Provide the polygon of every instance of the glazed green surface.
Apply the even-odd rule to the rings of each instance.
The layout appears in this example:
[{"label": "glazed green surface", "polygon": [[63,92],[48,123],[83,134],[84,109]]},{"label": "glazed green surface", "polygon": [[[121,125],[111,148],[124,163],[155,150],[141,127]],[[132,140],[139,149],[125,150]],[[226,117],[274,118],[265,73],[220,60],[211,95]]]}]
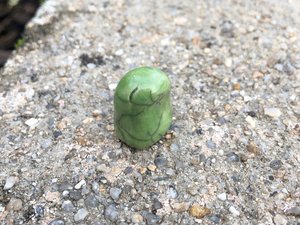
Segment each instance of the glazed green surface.
[{"label": "glazed green surface", "polygon": [[172,111],[170,97],[170,82],[165,73],[158,69],[149,67],[141,67],[130,71],[121,79],[116,89],[114,97],[114,122],[116,134],[124,143],[134,148],[141,149],[149,147],[160,139],[170,127],[172,120]]}]

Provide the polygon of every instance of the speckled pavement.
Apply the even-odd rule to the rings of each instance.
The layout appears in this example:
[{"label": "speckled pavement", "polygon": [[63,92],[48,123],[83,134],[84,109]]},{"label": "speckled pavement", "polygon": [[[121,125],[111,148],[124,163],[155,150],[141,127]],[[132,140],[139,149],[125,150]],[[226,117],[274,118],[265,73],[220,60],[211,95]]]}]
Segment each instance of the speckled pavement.
[{"label": "speckled pavement", "polygon": [[[57,225],[86,224],[90,225],[111,224],[156,224],[300,225],[300,82],[299,1],[260,0],[254,1],[231,0],[183,1],[176,0],[156,1],[108,1],[76,0],[72,1],[48,0],[27,27],[24,46],[16,51],[0,73],[0,224],[42,224]],[[172,84],[173,122],[169,131],[161,141],[148,149],[137,152],[121,144],[114,135],[113,116],[113,97],[116,84],[129,69],[145,65],[158,67],[168,74]]]}]

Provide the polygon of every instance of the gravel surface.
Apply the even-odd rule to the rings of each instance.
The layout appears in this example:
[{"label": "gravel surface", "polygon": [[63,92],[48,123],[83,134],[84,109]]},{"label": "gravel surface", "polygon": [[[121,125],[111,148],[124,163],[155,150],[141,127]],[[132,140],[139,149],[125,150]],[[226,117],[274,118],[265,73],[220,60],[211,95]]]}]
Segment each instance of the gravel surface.
[{"label": "gravel surface", "polygon": [[[299,1],[245,1],[239,0],[181,1],[177,0],[157,1],[80,1],[48,0],[39,10],[36,17],[27,25],[25,46],[19,49],[7,63],[0,76],[0,224],[43,224],[60,225],[83,224],[93,225],[116,224],[219,224],[300,225],[300,156],[299,152],[300,130],[300,53],[299,30],[300,24]],[[113,95],[117,83],[128,70],[141,65],[157,66],[169,75],[172,85],[172,96],[174,112],[173,124],[163,139],[148,150],[136,151],[121,144],[114,134],[113,117]]]}]

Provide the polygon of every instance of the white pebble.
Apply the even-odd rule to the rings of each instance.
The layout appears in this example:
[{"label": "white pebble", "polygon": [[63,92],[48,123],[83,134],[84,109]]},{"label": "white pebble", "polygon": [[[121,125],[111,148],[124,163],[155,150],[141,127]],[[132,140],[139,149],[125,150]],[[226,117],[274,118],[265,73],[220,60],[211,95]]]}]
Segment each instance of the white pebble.
[{"label": "white pebble", "polygon": [[255,128],[256,124],[256,122],[251,116],[247,116],[246,119],[245,119],[248,124],[249,124],[251,128]]},{"label": "white pebble", "polygon": [[165,38],[161,40],[160,43],[162,46],[168,46],[170,43],[170,39],[169,38]]},{"label": "white pebble", "polygon": [[228,198],[227,197],[226,193],[222,193],[218,195],[217,194],[218,199],[222,201],[224,201]]},{"label": "white pebble", "polygon": [[230,67],[232,66],[232,59],[230,58],[226,58],[225,61],[225,66],[229,68]]},{"label": "white pebble", "polygon": [[81,180],[80,182],[75,185],[75,189],[77,189],[77,190],[81,188],[82,186],[86,184],[86,181],[85,180]]},{"label": "white pebble", "polygon": [[18,178],[16,177],[10,176],[12,177],[7,177],[5,185],[3,189],[6,190],[8,190],[12,188],[18,180]]},{"label": "white pebble", "polygon": [[116,56],[120,56],[124,54],[124,50],[122,49],[120,49],[116,51],[115,54]]},{"label": "white pebble", "polygon": [[281,113],[280,109],[278,108],[264,108],[264,114],[271,117],[276,118],[280,117]]},{"label": "white pebble", "polygon": [[219,155],[222,156],[224,155],[224,150],[220,149],[218,152]]},{"label": "white pebble", "polygon": [[247,102],[251,101],[253,99],[249,96],[244,96],[244,101]]},{"label": "white pebble", "polygon": [[63,191],[62,195],[65,197],[69,195],[69,191],[65,190],[66,191]]},{"label": "white pebble", "polygon": [[111,90],[115,90],[117,86],[117,83],[111,83],[113,84],[109,84],[109,89]]},{"label": "white pebble", "polygon": [[240,215],[240,213],[234,206],[230,206],[229,210],[233,215],[234,216],[236,217]]},{"label": "white pebble", "polygon": [[96,68],[96,65],[93,63],[88,63],[87,66],[87,68],[92,69]]},{"label": "white pebble", "polygon": [[34,130],[35,126],[36,128],[39,122],[39,120],[34,118],[30,118],[32,119],[29,119],[25,121],[25,124],[31,128],[32,130],[33,128]]}]

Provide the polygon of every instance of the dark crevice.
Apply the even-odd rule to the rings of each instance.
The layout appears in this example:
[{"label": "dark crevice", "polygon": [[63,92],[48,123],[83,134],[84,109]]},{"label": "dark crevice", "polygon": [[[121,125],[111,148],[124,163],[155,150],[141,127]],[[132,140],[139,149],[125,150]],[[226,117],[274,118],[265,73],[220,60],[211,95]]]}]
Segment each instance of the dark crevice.
[{"label": "dark crevice", "polygon": [[19,0],[18,4],[14,6],[10,6],[8,0],[0,0],[0,68],[4,65],[11,53],[14,49],[19,47],[26,41],[21,38],[26,25],[29,21],[35,14],[42,1],[40,0]]}]

